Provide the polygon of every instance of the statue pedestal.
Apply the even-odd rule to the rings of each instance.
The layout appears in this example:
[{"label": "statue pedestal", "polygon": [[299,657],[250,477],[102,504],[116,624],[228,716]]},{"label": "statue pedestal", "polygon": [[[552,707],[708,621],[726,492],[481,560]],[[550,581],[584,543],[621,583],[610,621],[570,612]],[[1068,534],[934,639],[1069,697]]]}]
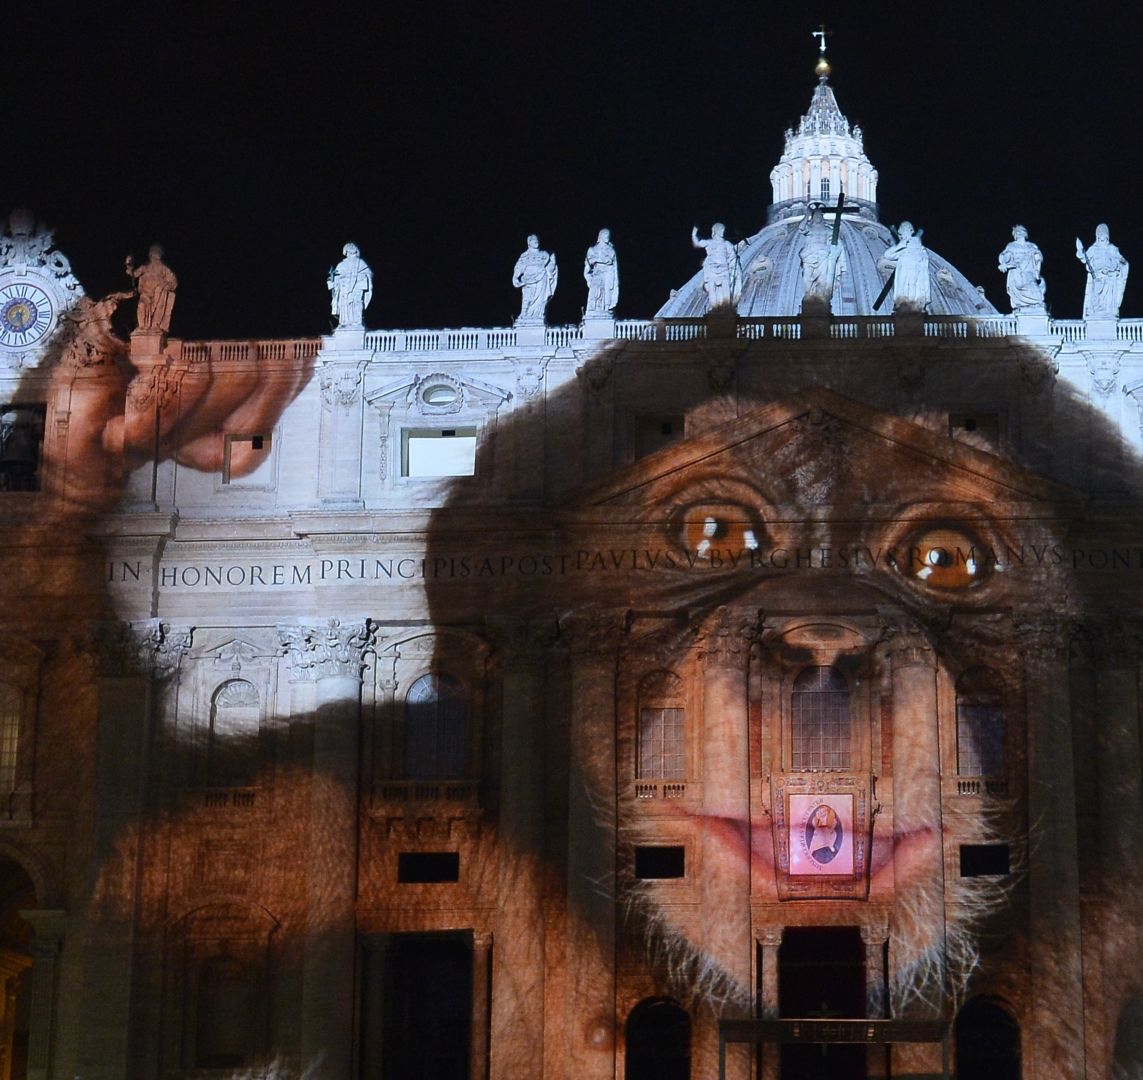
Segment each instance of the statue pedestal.
[{"label": "statue pedestal", "polygon": [[1024,337],[1042,337],[1048,333],[1048,324],[1049,320],[1047,314],[1043,312],[1031,313],[1026,313],[1016,312],[1017,335]]},{"label": "statue pedestal", "polygon": [[802,338],[821,339],[830,337],[830,307],[828,303],[821,299],[814,297],[805,297],[803,301],[801,311],[801,332]]},{"label": "statue pedestal", "polygon": [[894,315],[896,330],[896,336],[903,337],[922,337],[924,333],[924,313],[915,309],[905,308],[895,310]]},{"label": "statue pedestal", "polygon": [[545,327],[543,323],[517,321],[515,327],[517,334],[517,345],[522,346],[543,346],[545,342]]},{"label": "statue pedestal", "polygon": [[137,367],[140,361],[144,362],[147,366],[152,366],[162,355],[166,345],[167,335],[162,331],[137,329],[131,333],[129,352],[130,358]]},{"label": "statue pedestal", "polygon": [[708,338],[715,339],[737,338],[738,316],[736,307],[731,304],[725,304],[709,310],[705,317]]},{"label": "statue pedestal", "polygon": [[335,329],[328,339],[329,343],[327,347],[328,351],[342,352],[359,351],[365,348],[365,330],[363,326],[357,327],[339,327]]},{"label": "statue pedestal", "polygon": [[1117,336],[1117,318],[1111,318],[1101,317],[1099,318],[1089,318],[1085,320],[1086,337],[1090,340],[1114,340]]},{"label": "statue pedestal", "polygon": [[584,318],[582,326],[583,336],[585,340],[603,340],[615,338],[615,319],[608,315],[589,315]]}]

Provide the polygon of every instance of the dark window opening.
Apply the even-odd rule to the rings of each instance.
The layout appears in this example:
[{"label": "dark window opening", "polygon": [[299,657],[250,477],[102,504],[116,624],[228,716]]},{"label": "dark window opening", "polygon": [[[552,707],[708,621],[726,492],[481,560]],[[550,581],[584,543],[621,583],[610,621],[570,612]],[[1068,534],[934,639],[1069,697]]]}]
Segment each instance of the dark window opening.
[{"label": "dark window opening", "polygon": [[660,416],[639,416],[633,418],[633,442],[634,458],[638,460],[682,438],[684,434],[684,418],[680,416]]},{"label": "dark window opening", "polygon": [[266,455],[270,451],[272,443],[272,435],[264,433],[255,434],[229,434],[225,436],[222,481],[224,485],[230,484],[234,478],[247,476],[263,464],[265,457],[256,457],[252,455]]},{"label": "dark window opening", "polygon": [[398,854],[398,883],[451,883],[459,881],[459,852],[403,852]]},{"label": "dark window opening", "polygon": [[635,848],[635,878],[642,880],[669,879],[682,879],[685,875],[685,847],[680,846],[640,846]]},{"label": "dark window opening", "polygon": [[40,490],[40,468],[45,426],[46,405],[28,405],[0,404],[0,492],[34,492]]},{"label": "dark window opening", "polygon": [[440,780],[461,779],[467,776],[468,696],[462,683],[453,676],[445,674],[428,674],[417,679],[409,689],[405,704],[404,778],[415,780]]},{"label": "dark window opening", "polygon": [[1010,873],[1010,852],[1008,844],[967,844],[960,846],[960,877],[968,877],[1006,875]]}]

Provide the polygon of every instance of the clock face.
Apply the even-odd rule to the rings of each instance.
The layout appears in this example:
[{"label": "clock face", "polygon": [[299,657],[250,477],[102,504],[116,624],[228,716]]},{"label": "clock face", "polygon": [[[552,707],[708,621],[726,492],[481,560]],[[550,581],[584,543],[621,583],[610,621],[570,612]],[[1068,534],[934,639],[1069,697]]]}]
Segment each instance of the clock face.
[{"label": "clock face", "polygon": [[34,284],[20,282],[7,285],[0,289],[0,345],[10,348],[19,348],[33,345],[45,336],[51,327],[54,319],[54,311],[47,293]]}]

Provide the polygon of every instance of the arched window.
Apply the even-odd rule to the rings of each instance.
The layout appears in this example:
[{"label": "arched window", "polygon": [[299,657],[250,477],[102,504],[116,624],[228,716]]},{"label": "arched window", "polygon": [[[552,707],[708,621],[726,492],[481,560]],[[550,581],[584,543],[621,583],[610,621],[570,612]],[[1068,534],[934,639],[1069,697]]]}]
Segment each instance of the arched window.
[{"label": "arched window", "polygon": [[663,671],[645,677],[639,688],[639,709],[637,736],[636,778],[645,780],[682,779],[686,776],[685,755],[685,716],[682,681],[672,673]]},{"label": "arched window", "polygon": [[813,771],[851,768],[852,752],[852,738],[850,714],[850,690],[846,678],[836,668],[819,666],[805,669],[796,677],[791,697],[791,766],[794,770]]},{"label": "arched window", "polygon": [[22,694],[18,688],[6,682],[0,682],[0,794],[9,794],[15,789],[18,746],[21,716]]},{"label": "arched window", "polygon": [[628,1017],[626,1025],[626,1057],[625,1080],[689,1080],[691,1023],[688,1014],[673,1000],[665,998],[649,998],[637,1004]]},{"label": "arched window", "polygon": [[958,1080],[1020,1080],[1021,1074],[1019,1025],[1003,1007],[991,1000],[977,997],[967,1002],[957,1015],[955,1023],[956,1073]]},{"label": "arched window", "polygon": [[205,757],[204,784],[211,787],[245,787],[255,783],[259,765],[260,702],[257,689],[246,680],[229,680],[221,685],[213,695]]},{"label": "arched window", "polygon": [[957,771],[959,776],[974,777],[1002,777],[1005,770],[1005,719],[1002,701],[995,674],[986,668],[973,668],[963,673],[956,684],[957,722]]},{"label": "arched window", "polygon": [[463,779],[467,772],[468,697],[461,682],[453,676],[442,674],[427,674],[416,680],[410,688],[406,698],[405,719],[405,778],[415,780]]}]

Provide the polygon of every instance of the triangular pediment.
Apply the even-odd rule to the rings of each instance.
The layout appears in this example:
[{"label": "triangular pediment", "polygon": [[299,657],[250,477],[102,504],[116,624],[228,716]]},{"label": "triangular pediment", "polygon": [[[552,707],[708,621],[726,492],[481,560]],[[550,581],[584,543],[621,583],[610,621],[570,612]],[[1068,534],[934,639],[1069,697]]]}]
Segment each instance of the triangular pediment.
[{"label": "triangular pediment", "polygon": [[1001,455],[959,441],[907,419],[866,406],[821,388],[813,388],[760,408],[698,436],[676,442],[595,484],[579,490],[563,507],[571,511],[612,506],[653,506],[676,501],[678,493],[697,484],[758,487],[771,505],[810,507],[856,503],[898,506],[920,501],[986,503],[1071,502],[1079,498],[1074,491],[1037,475]]}]

